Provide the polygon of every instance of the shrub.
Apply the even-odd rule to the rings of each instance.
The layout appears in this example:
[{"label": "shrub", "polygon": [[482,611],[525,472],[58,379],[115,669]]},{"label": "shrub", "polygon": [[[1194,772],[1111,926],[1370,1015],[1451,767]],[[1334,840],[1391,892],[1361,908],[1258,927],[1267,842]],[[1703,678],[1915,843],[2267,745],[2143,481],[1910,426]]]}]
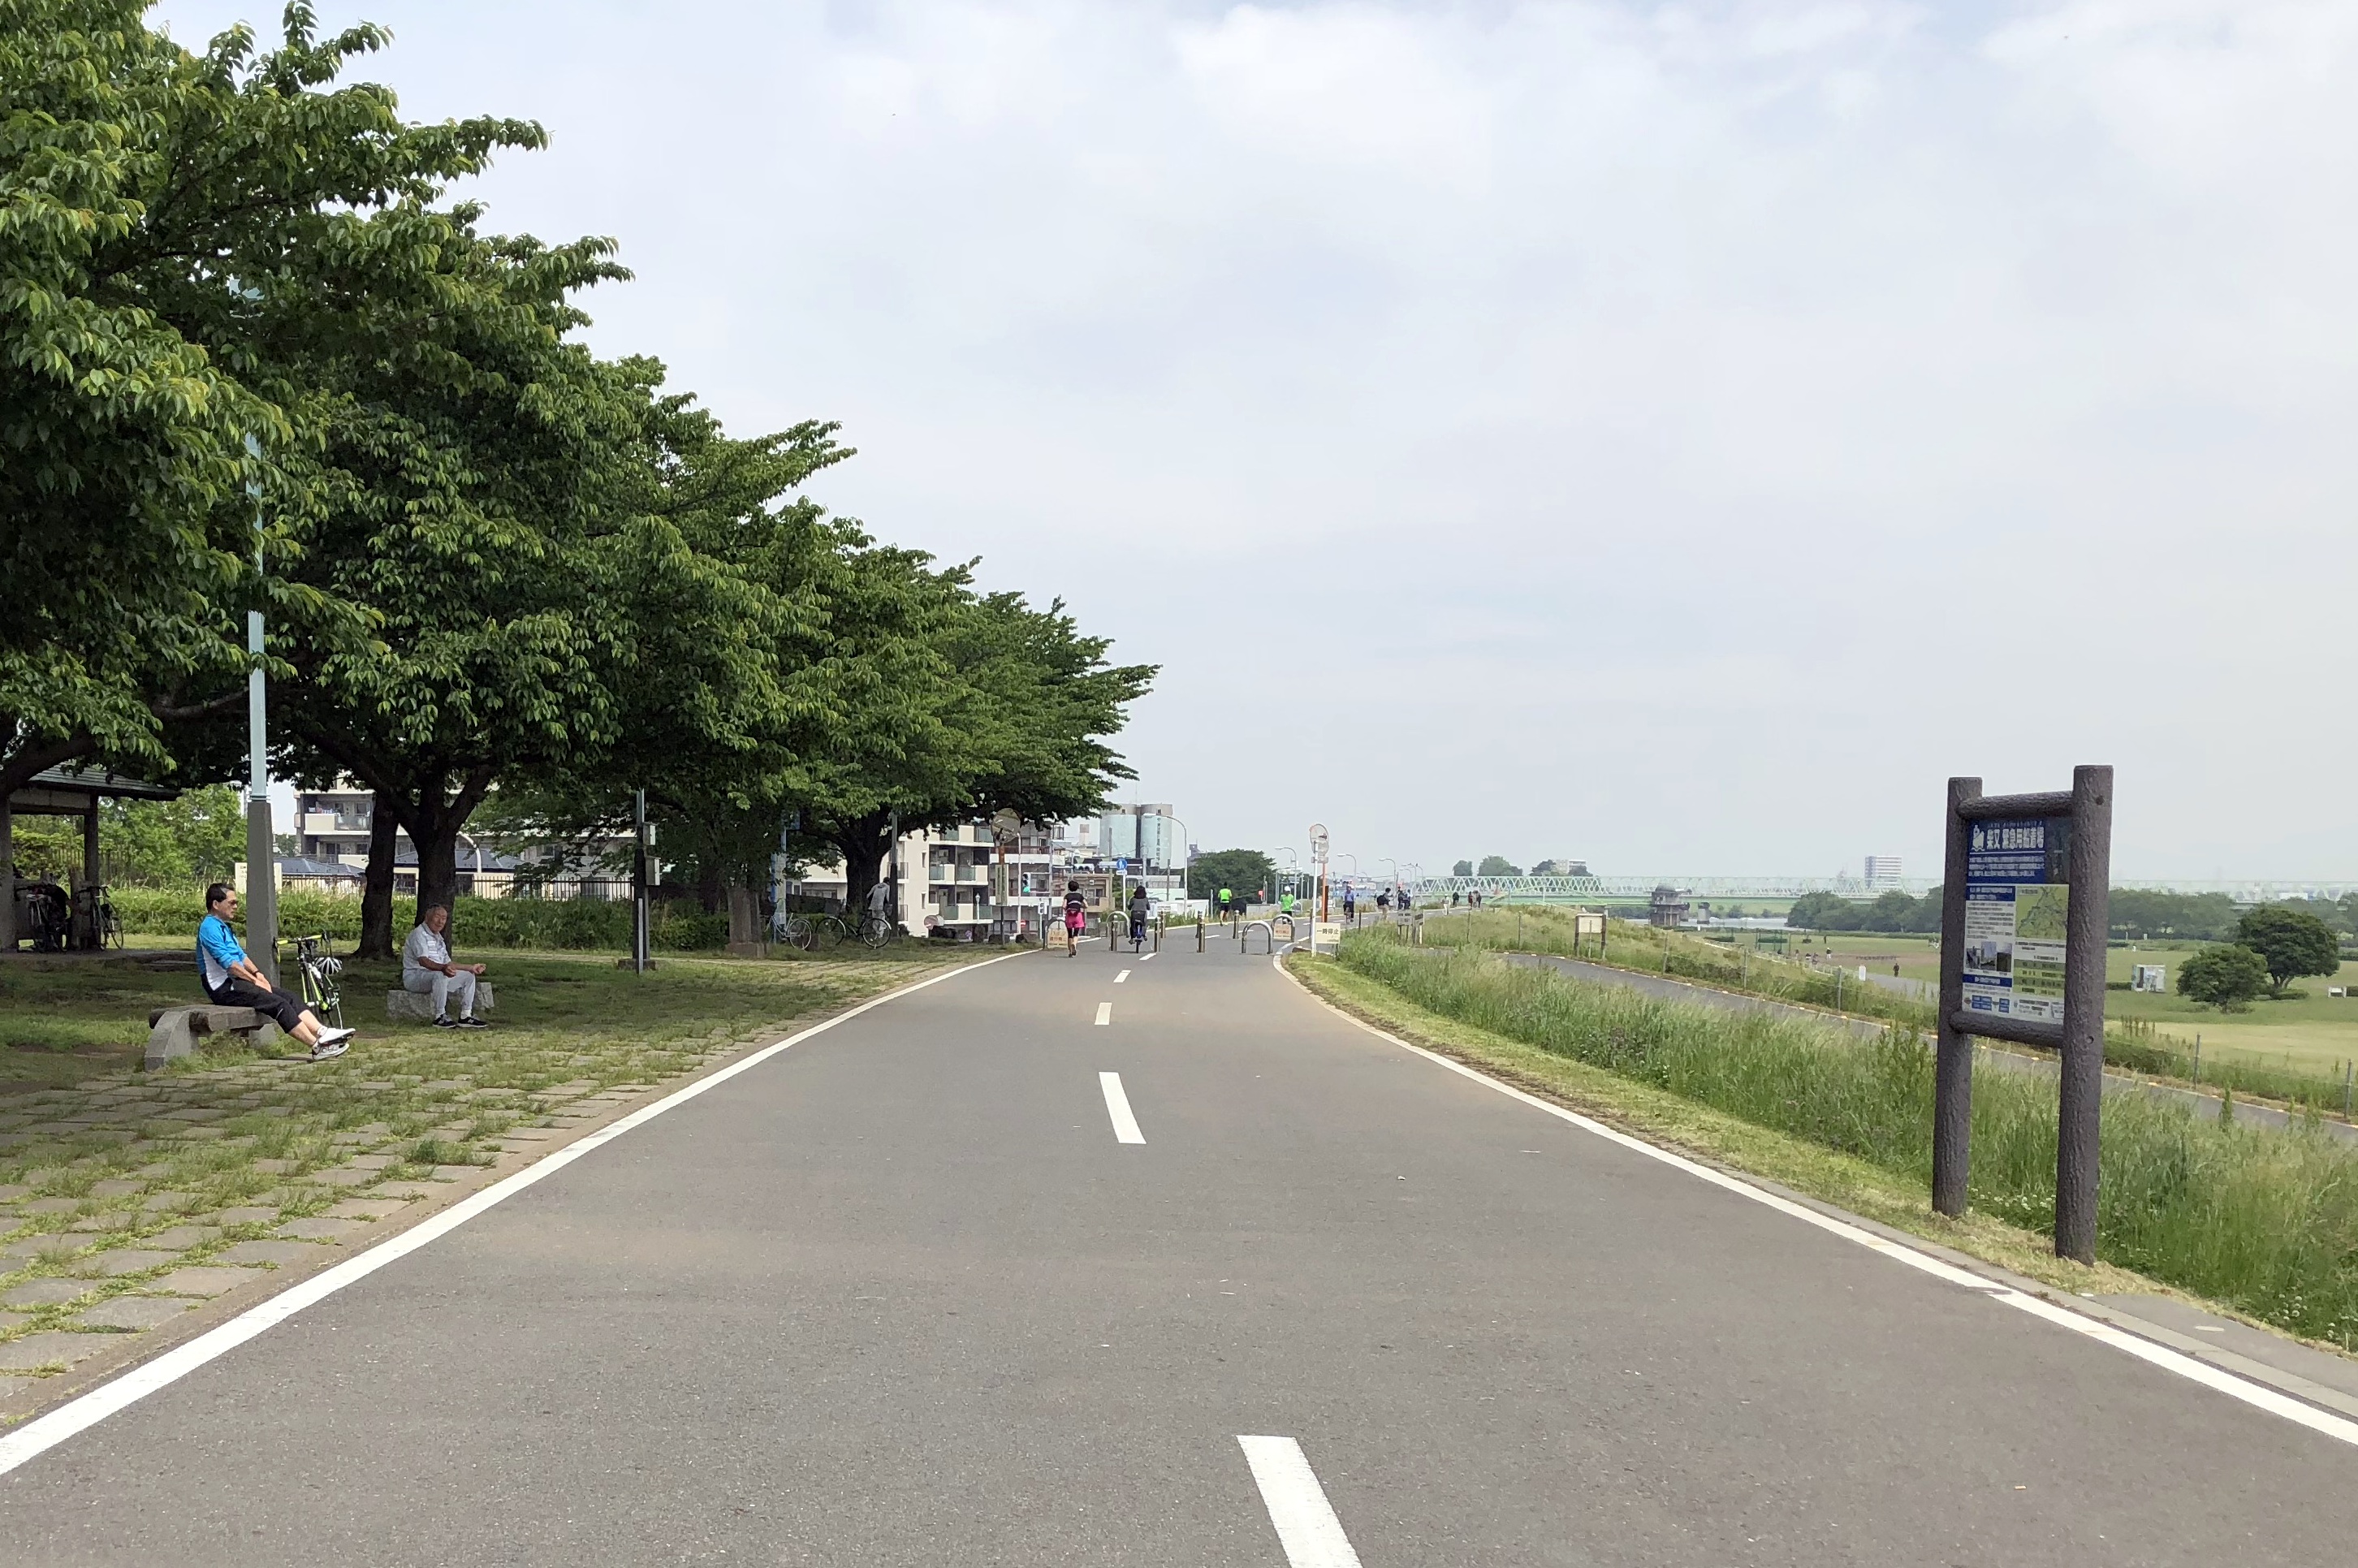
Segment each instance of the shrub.
[{"label": "shrub", "polygon": [[2225,1011],[2243,1011],[2251,1000],[2270,989],[2271,979],[2266,960],[2260,954],[2240,945],[2216,945],[2200,949],[2180,965],[2176,986],[2179,992],[2195,1001],[2217,1006]]}]

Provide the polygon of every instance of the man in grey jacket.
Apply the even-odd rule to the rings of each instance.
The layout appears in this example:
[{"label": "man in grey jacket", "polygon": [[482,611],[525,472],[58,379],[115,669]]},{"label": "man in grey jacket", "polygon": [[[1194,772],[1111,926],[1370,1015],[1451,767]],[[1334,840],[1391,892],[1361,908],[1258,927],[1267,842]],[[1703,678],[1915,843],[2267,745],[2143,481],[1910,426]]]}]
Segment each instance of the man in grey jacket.
[{"label": "man in grey jacket", "polygon": [[[443,905],[427,908],[403,946],[404,988],[411,992],[432,995],[436,1025],[442,1027],[481,1029],[489,1025],[473,1014],[477,979],[486,971],[483,964],[462,966],[453,963],[445,935],[449,920],[449,910]],[[454,1019],[447,1013],[448,1001],[455,994],[459,1002],[459,1016]]]}]

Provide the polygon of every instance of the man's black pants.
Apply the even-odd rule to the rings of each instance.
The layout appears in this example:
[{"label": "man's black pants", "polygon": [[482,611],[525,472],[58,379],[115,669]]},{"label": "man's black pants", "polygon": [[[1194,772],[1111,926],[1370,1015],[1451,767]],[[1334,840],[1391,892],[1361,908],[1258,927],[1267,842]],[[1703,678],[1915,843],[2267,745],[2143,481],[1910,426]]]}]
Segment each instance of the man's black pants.
[{"label": "man's black pants", "polygon": [[208,998],[216,1005],[251,1007],[258,1013],[272,1020],[291,1035],[307,1008],[299,998],[274,986],[267,989],[256,986],[239,976],[231,975],[221,988],[207,988]]}]

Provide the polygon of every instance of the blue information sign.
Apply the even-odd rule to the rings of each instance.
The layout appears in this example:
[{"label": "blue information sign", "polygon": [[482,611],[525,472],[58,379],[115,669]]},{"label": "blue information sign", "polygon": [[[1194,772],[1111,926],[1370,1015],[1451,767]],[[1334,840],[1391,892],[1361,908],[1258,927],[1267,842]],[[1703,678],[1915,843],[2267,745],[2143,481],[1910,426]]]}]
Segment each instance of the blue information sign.
[{"label": "blue information sign", "polygon": [[1963,943],[1963,1004],[1967,1010],[2060,1023],[2062,1018],[2068,903],[2069,817],[1977,821],[1969,826]]}]

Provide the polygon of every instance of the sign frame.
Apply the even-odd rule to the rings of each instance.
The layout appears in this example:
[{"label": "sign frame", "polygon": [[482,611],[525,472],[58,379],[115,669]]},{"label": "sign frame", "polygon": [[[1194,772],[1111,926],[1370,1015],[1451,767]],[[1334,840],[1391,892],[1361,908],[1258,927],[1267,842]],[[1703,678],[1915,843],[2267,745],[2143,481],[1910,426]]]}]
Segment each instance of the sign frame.
[{"label": "sign frame", "polygon": [[2071,791],[1985,797],[1979,777],[1948,780],[1933,1132],[1933,1208],[1953,1217],[1965,1210],[1970,1163],[1972,1075],[1976,1035],[2050,1049],[2061,1053],[2055,1247],[2056,1255],[2093,1263],[2094,1257],[2104,1017],[2113,769],[2109,766],[2076,766]]}]

